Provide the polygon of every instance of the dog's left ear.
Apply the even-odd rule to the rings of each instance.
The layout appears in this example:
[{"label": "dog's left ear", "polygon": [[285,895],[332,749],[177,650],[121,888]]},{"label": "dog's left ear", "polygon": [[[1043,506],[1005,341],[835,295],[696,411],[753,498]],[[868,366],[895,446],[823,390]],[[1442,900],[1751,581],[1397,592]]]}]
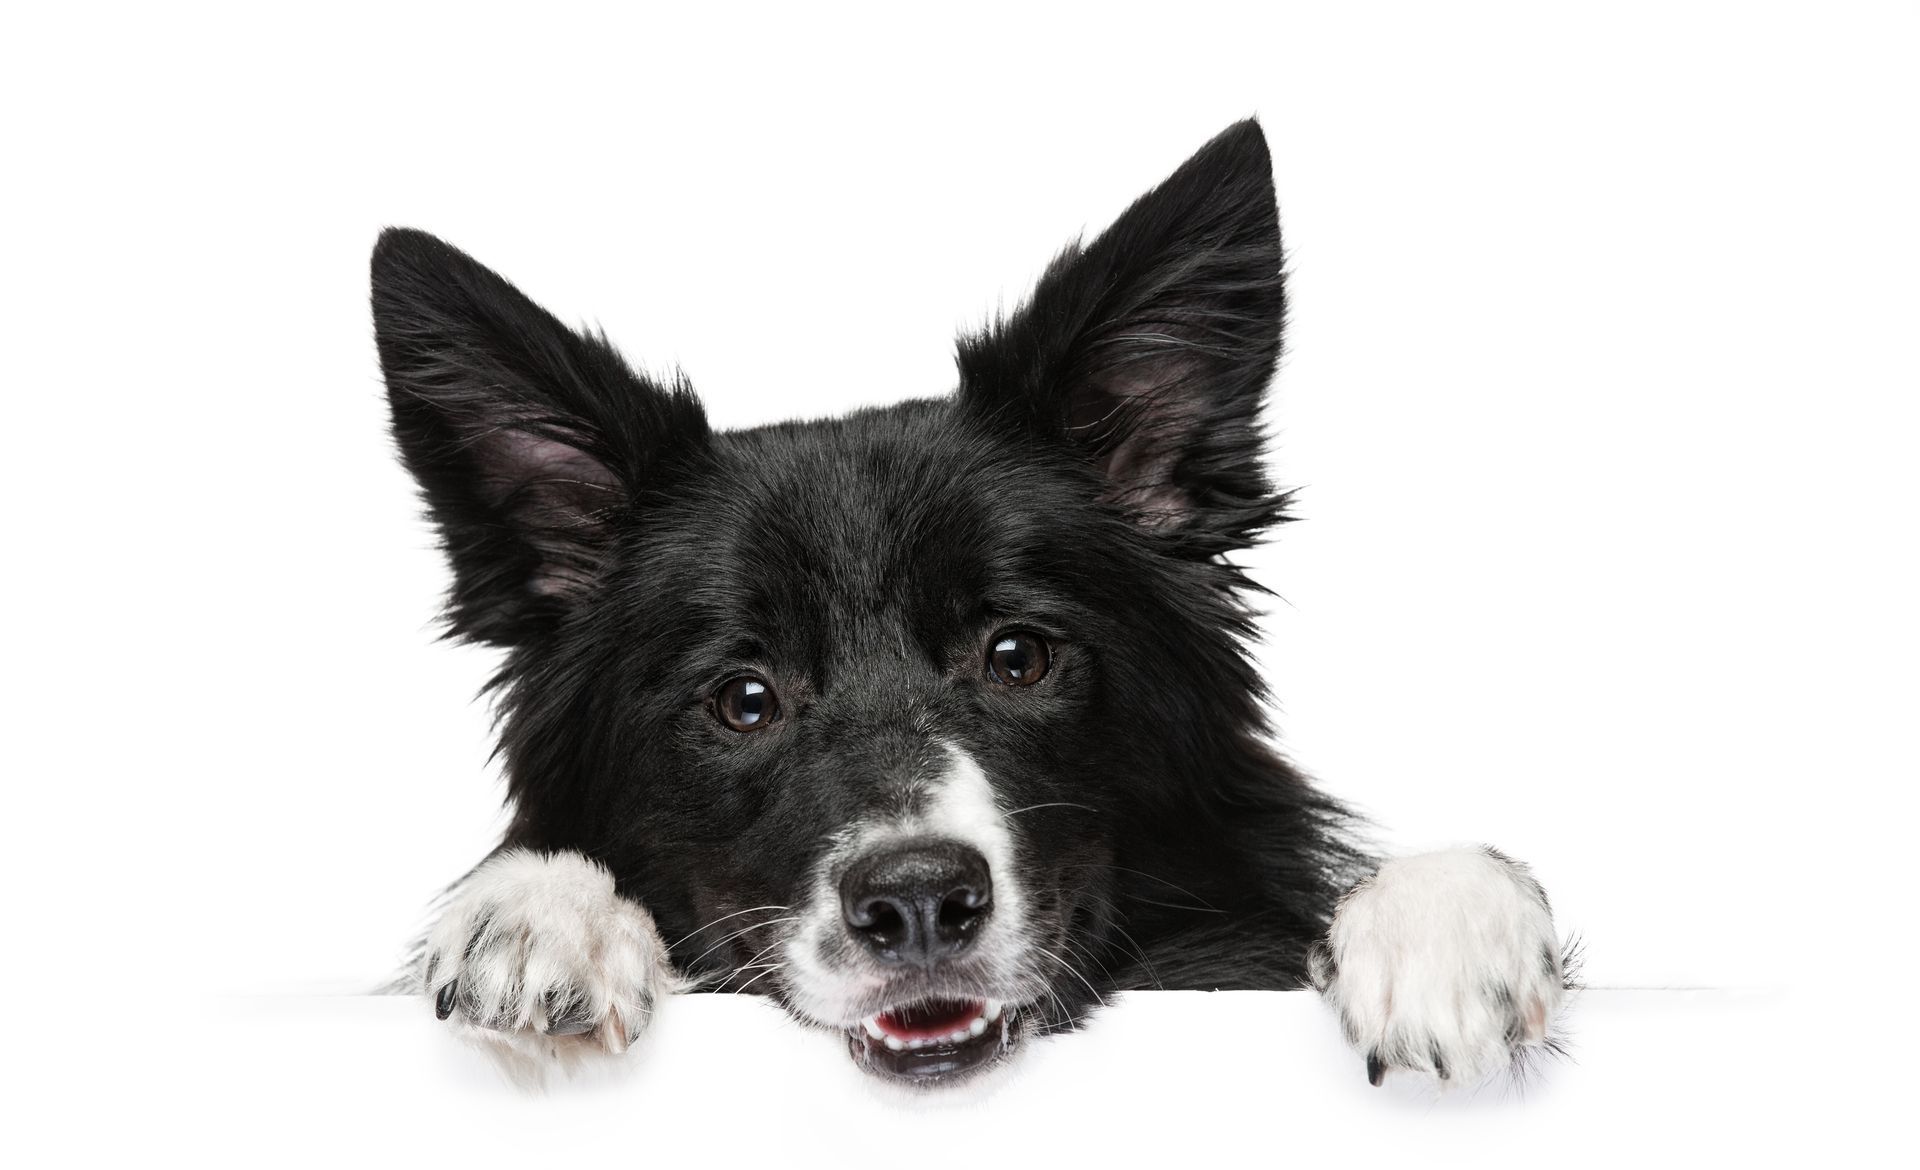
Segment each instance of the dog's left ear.
[{"label": "dog's left ear", "polygon": [[1259,411],[1280,350],[1284,307],[1281,241],[1269,151],[1258,123],[1250,119],[1230,126],[1130,208],[1090,245],[1070,247],[1051,263],[1028,302],[1009,318],[959,343],[961,401],[994,426],[1015,428],[1094,469],[1101,497],[1146,527],[1176,540],[1181,549],[1203,557],[1244,546],[1279,516],[1283,503],[1264,475]]}]

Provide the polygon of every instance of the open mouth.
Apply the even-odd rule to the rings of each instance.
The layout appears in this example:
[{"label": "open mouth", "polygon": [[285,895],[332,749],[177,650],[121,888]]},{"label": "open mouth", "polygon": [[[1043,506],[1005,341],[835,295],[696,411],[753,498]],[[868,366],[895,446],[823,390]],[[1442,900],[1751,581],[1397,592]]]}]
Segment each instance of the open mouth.
[{"label": "open mouth", "polygon": [[867,1070],[902,1080],[924,1083],[978,1070],[1012,1048],[1016,1033],[1012,1025],[1016,1010],[995,999],[930,999],[888,1009],[865,1018],[848,1036],[852,1057]]}]

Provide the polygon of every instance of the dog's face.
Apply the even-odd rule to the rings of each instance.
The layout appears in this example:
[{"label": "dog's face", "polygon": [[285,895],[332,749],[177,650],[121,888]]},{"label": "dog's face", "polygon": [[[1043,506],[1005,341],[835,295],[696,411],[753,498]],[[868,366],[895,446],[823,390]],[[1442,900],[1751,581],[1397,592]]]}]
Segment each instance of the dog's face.
[{"label": "dog's face", "polygon": [[1260,467],[1259,403],[1280,345],[1281,258],[1268,155],[1258,127],[1245,122],[1222,134],[1092,244],[1061,255],[1020,313],[961,343],[958,393],[829,421],[714,433],[689,389],[638,377],[602,339],[569,331],[488,270],[420,232],[387,232],[374,258],[375,319],[402,455],[420,482],[455,569],[449,621],[457,634],[505,646],[503,733],[518,844],[587,852],[654,914],[682,967],[722,990],[769,991],[799,1017],[844,1032],[863,1066],[904,1079],[940,1079],[983,1067],[1033,1029],[1070,1025],[1096,999],[1094,971],[1126,936],[1114,882],[1151,851],[1219,745],[1258,726],[1257,687],[1235,640],[1247,631],[1222,554],[1246,545],[1281,509]]}]

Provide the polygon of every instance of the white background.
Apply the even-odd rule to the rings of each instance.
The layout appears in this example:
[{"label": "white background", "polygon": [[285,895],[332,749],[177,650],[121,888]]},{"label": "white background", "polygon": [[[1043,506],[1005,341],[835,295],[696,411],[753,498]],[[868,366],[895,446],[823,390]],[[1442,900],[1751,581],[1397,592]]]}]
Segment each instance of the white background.
[{"label": "white background", "polygon": [[[1639,1059],[1698,1071],[1699,1110],[1661,1122],[1704,1142],[1765,1091],[1798,1094],[1801,1131],[1824,1131],[1854,1092],[1903,1085],[1915,697],[1916,131],[1913,5],[1182,6],[738,11],[703,19],[588,8],[41,8],[11,17],[0,59],[0,297],[5,297],[7,701],[6,986],[29,1025],[16,1051],[58,1128],[164,1056],[166,1078],[138,1094],[156,1117],[354,1074],[334,1028],[273,1004],[364,989],[386,975],[434,893],[485,852],[502,821],[480,688],[492,656],[432,641],[444,569],[390,448],[366,305],[366,255],[381,225],[419,225],[470,251],[568,320],[598,322],[640,363],[683,366],[723,426],[947,391],[953,333],[1012,303],[1067,238],[1099,227],[1230,120],[1257,112],[1274,150],[1295,305],[1273,413],[1276,475],[1302,487],[1301,522],[1253,559],[1276,600],[1263,652],[1288,750],[1400,847],[1487,840],[1535,864],[1601,987],[1747,989],[1748,1022]],[[1338,1052],[1238,1044],[1180,1072],[1189,1088],[1360,1077]],[[1149,1084],[1184,1053],[1174,1037],[1063,1072]],[[403,1017],[359,1018],[362,1062],[433,1051]],[[978,1115],[1013,1146],[1060,1128],[1032,1102]],[[1323,1141],[1277,1097],[1263,1128],[1305,1151]],[[412,1081],[422,1092],[489,1097],[428,1058]],[[1651,1044],[1687,1016],[1608,1006]],[[1589,1067],[1577,1083],[1632,1117],[1633,1096]],[[688,1098],[716,1111],[740,1104],[722,1083]],[[402,1148],[403,1114],[367,1138]]]}]

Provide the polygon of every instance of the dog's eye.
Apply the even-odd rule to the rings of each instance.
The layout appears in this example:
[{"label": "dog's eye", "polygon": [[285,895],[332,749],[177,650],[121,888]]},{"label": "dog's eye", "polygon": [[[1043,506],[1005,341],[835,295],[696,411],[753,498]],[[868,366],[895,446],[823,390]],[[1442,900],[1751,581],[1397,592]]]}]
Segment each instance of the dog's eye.
[{"label": "dog's eye", "polygon": [[1039,635],[1023,630],[1009,630],[995,635],[990,644],[987,660],[988,671],[994,680],[1004,685],[1017,687],[1032,685],[1044,677],[1050,667],[1050,652],[1046,642]]},{"label": "dog's eye", "polygon": [[719,720],[733,731],[744,733],[760,730],[775,720],[779,712],[779,703],[770,685],[756,676],[744,675],[729,680],[720,686],[714,696],[714,707]]}]

